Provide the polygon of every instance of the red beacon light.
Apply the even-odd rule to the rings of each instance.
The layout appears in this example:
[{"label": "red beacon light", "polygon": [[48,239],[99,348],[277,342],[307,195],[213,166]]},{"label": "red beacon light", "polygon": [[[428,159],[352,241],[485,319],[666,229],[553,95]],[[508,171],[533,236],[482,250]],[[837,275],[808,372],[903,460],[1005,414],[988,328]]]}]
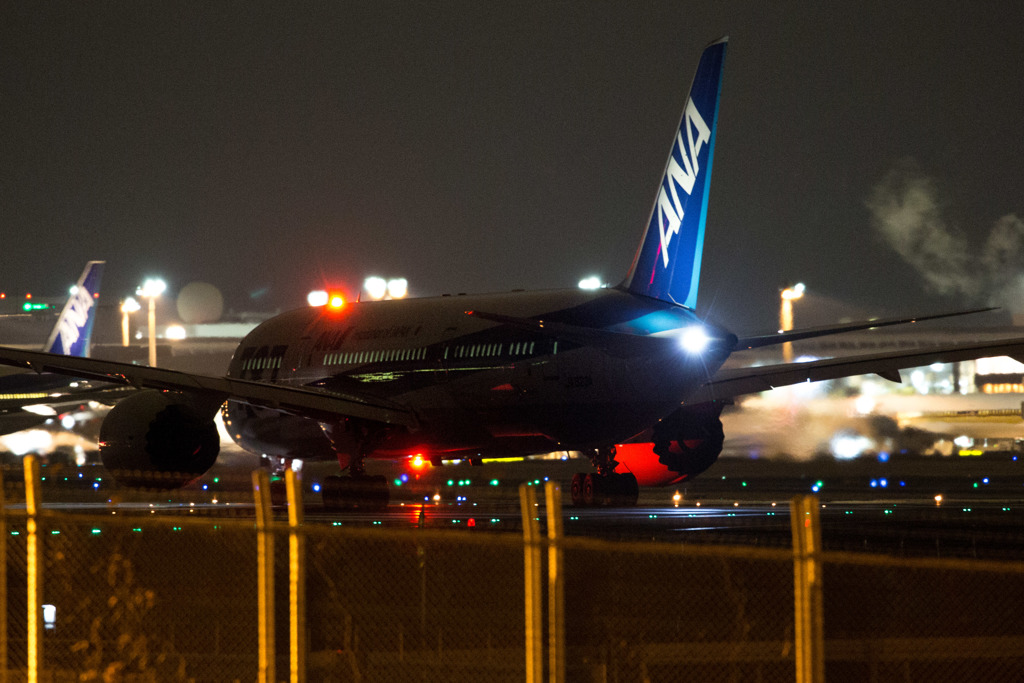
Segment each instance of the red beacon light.
[{"label": "red beacon light", "polygon": [[338,310],[344,307],[346,303],[343,293],[338,292],[330,292],[323,290],[317,290],[309,293],[307,297],[307,303],[313,307],[324,307],[330,310]]}]

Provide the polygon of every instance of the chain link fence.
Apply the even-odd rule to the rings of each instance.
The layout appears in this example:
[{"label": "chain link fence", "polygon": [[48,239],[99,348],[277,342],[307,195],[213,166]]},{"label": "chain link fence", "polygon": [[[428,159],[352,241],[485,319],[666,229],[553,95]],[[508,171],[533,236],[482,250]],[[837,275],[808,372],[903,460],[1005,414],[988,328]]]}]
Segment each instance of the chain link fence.
[{"label": "chain link fence", "polygon": [[[159,509],[150,509],[143,495],[92,509],[46,502],[34,509],[19,481],[5,481],[2,543],[6,615],[0,634],[6,659],[0,673],[5,681],[507,681],[540,680],[595,682],[812,680],[798,667],[794,554],[790,549],[543,537],[479,531],[336,526],[329,523],[288,524],[281,507],[267,527],[266,579],[260,577],[260,531],[251,496],[210,495],[203,506],[168,493]],[[813,625],[823,639],[824,677],[832,681],[1015,681],[1024,679],[1024,629],[1017,614],[1024,603],[1024,566],[1016,562],[895,558],[865,553],[819,552],[823,620]],[[544,556],[543,571],[535,577],[526,569],[532,549]],[[531,668],[527,653],[541,640],[542,665]],[[527,629],[532,609],[544,613],[538,629]],[[538,603],[530,597],[529,581],[542,582]],[[534,521],[546,522],[542,506]],[[556,649],[562,659],[546,659]]]}]

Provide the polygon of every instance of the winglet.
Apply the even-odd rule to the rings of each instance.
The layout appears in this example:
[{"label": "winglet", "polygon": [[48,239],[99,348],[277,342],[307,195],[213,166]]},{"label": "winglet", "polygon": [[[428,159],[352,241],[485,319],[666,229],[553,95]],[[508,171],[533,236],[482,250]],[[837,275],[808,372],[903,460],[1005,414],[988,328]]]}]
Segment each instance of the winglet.
[{"label": "winglet", "polygon": [[89,357],[92,327],[95,320],[96,305],[102,273],[105,261],[89,261],[63,309],[53,329],[43,350],[51,353],[82,357]]},{"label": "winglet", "polygon": [[673,143],[643,240],[623,285],[630,292],[695,309],[696,305],[718,115],[720,88],[728,38],[722,38],[706,47],[701,57]]}]

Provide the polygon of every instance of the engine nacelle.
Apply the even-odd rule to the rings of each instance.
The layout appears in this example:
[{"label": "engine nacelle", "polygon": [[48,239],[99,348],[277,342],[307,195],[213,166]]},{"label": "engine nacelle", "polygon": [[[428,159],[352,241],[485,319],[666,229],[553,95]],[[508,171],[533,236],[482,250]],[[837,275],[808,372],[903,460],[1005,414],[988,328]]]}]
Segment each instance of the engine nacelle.
[{"label": "engine nacelle", "polygon": [[615,445],[615,459],[619,464],[615,471],[634,473],[640,486],[665,486],[691,479],[708,469],[717,459],[723,448],[724,434],[720,416],[724,405],[717,403],[704,403],[680,408],[629,443]]},{"label": "engine nacelle", "polygon": [[168,489],[181,487],[202,475],[213,465],[219,452],[220,438],[212,415],[206,415],[189,396],[180,393],[144,390],[123,399],[110,410],[100,428],[99,444],[101,459],[105,467],[119,483],[130,487]]}]

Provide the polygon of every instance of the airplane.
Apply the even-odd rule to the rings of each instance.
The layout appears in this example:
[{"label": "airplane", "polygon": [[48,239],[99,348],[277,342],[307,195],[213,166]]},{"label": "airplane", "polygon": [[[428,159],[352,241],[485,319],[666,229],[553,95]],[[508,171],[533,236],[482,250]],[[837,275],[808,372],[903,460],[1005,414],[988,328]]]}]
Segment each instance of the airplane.
[{"label": "airplane", "polygon": [[926,319],[892,319],[742,338],[697,315],[696,307],[727,38],[710,43],[702,53],[642,237],[626,276],[618,286],[594,290],[530,291],[345,303],[339,296],[326,305],[287,311],[262,323],[241,340],[223,377],[0,348],[0,363],[123,383],[138,388],[112,408],[101,426],[99,445],[102,462],[123,485],[170,489],[187,484],[211,468],[218,454],[217,412],[234,440],[245,450],[279,459],[336,459],[348,476],[332,476],[321,485],[325,507],[384,506],[389,500],[387,482],[364,472],[367,458],[400,459],[418,455],[431,461],[539,454],[563,449],[587,453],[595,471],[574,475],[570,491],[575,505],[635,504],[639,486],[675,483],[698,475],[714,463],[724,444],[720,413],[733,397],[791,384],[873,372],[898,382],[899,369],[997,355],[1024,358],[1022,339],[750,368],[721,369],[733,350]]},{"label": "airplane", "polygon": [[[28,429],[42,423],[59,412],[58,410],[36,411],[24,409],[47,403],[52,396],[66,397],[75,393],[78,402],[85,400],[94,388],[86,382],[77,382],[63,374],[29,372],[12,368],[4,368],[0,373],[0,435]],[[90,261],[86,265],[64,306],[43,347],[44,352],[84,358],[90,357],[91,336],[96,314],[96,302],[105,261]]]}]

